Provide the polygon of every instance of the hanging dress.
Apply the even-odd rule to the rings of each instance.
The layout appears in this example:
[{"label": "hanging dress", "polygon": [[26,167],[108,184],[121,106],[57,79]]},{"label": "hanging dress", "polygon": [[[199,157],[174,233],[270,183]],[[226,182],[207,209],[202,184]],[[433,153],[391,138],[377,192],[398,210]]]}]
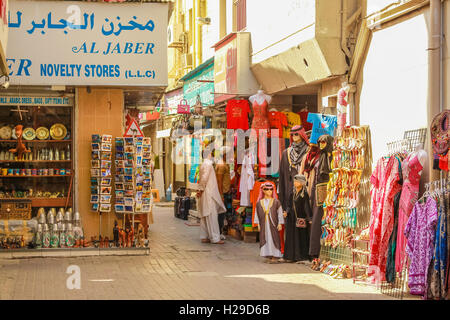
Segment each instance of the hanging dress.
[{"label": "hanging dress", "polygon": [[408,285],[410,289],[410,293],[416,295],[425,295],[427,290],[426,286],[428,269],[433,255],[435,235],[435,229],[438,217],[436,200],[429,196],[425,203],[417,202],[414,207],[407,223],[405,231],[407,239],[407,244],[406,251],[410,259],[409,272],[409,278]]},{"label": "hanging dress", "polygon": [[417,155],[411,157],[411,154],[402,162],[402,169],[404,181],[400,200],[399,213],[396,256],[395,259],[396,271],[400,273],[403,268],[406,254],[406,238],[404,232],[410,214],[418,198],[419,192],[420,173],[423,168]]}]

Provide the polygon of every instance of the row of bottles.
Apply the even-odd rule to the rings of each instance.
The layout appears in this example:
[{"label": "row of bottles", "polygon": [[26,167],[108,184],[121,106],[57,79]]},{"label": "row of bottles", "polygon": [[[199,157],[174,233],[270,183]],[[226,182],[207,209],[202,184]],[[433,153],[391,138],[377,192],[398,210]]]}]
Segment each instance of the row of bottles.
[{"label": "row of bottles", "polygon": [[[68,147],[59,149],[60,148],[30,148],[31,152],[23,154],[23,160],[26,161],[41,160],[50,161],[54,161],[71,160],[71,156],[70,145],[66,145]],[[7,150],[6,151],[2,150],[0,153],[0,160],[9,161],[17,161],[17,155],[12,153]]]}]

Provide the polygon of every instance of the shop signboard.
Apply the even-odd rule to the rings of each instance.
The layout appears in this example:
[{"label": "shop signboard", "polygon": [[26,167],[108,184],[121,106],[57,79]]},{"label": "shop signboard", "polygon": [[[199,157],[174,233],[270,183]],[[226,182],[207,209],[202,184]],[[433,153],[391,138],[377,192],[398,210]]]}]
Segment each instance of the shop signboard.
[{"label": "shop signboard", "polygon": [[6,53],[8,37],[8,24],[7,19],[8,9],[7,11],[8,5],[8,0],[0,0],[0,55],[1,59],[0,64],[0,68],[4,74],[8,74],[6,67]]},{"label": "shop signboard", "polygon": [[0,106],[4,105],[7,106],[15,105],[26,106],[73,106],[73,97],[60,97],[38,96],[0,96]]},{"label": "shop signboard", "polygon": [[216,61],[214,69],[214,88],[217,93],[215,97],[215,103],[218,103],[231,97],[229,95],[225,95],[222,93],[228,93],[233,94],[237,92],[237,34],[231,34],[231,37],[227,39],[216,47],[215,57]]},{"label": "shop signboard", "polygon": [[109,3],[69,1],[33,1],[11,0],[9,4],[9,40],[6,55],[12,84],[21,85],[103,85],[138,86],[167,86],[168,81],[167,62],[167,25],[168,3]]},{"label": "shop signboard", "polygon": [[214,104],[214,94],[213,96],[214,88],[214,57],[192,72],[184,77],[184,82],[183,91],[184,99],[186,99],[188,104],[192,107],[197,104],[198,96],[203,106],[209,106]]},{"label": "shop signboard", "polygon": [[214,76],[214,103],[216,104],[235,97],[237,95],[250,95],[255,93],[259,86],[250,69],[251,62],[250,59],[250,34],[247,32],[239,32],[237,33],[232,33],[214,45],[215,51]]},{"label": "shop signboard", "polygon": [[170,115],[177,114],[177,108],[183,98],[183,90],[181,87],[180,89],[174,90],[165,94],[165,110],[167,110],[167,115]]}]

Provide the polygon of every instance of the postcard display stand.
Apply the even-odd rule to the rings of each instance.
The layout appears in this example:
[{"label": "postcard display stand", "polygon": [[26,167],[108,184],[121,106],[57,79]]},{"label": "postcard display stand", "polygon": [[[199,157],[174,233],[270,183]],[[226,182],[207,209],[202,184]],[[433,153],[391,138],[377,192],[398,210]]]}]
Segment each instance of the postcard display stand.
[{"label": "postcard display stand", "polygon": [[101,217],[103,212],[111,212],[112,184],[112,174],[111,170],[112,164],[112,135],[105,135],[93,134],[91,146],[92,150],[91,171],[91,195],[90,204],[91,211],[100,213],[100,236],[101,234]]},{"label": "postcard display stand", "polygon": [[132,214],[133,226],[134,229],[134,214],[150,214],[152,204],[151,181],[151,141],[149,137],[116,137],[115,142],[115,166],[116,170],[115,181],[115,210],[117,213]]}]

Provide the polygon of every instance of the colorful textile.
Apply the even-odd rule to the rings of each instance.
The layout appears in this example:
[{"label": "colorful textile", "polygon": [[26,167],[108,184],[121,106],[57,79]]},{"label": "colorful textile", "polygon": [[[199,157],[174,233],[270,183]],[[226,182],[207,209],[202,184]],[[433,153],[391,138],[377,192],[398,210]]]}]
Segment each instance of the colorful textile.
[{"label": "colorful textile", "polygon": [[283,132],[283,127],[284,127],[288,125],[288,120],[285,114],[281,112],[272,111],[268,113],[268,118],[270,123],[270,127],[273,129],[279,129],[279,137],[281,137]]},{"label": "colorful textile", "polygon": [[268,116],[268,104],[267,100],[263,100],[265,101],[260,105],[256,101],[255,99],[252,105],[254,116],[251,128],[257,130],[266,129],[270,129],[270,124]]},{"label": "colorful textile", "polygon": [[247,100],[235,100],[233,99],[228,101],[225,110],[227,114],[227,129],[237,129],[248,130],[249,128],[248,114],[250,113],[250,109],[249,104]]},{"label": "colorful textile", "polygon": [[419,192],[420,173],[423,168],[416,153],[411,153],[402,163],[402,171],[404,179],[399,209],[399,218],[397,238],[397,245],[395,261],[396,269],[397,272],[401,272],[404,264],[406,252],[406,238],[404,232],[410,214],[418,198]]},{"label": "colorful textile", "polygon": [[423,296],[426,292],[426,288],[428,268],[433,255],[435,235],[435,229],[438,217],[436,201],[432,197],[428,197],[427,201],[424,203],[417,202],[413,209],[408,221],[405,232],[407,239],[407,246],[406,251],[410,259],[409,274],[409,279],[408,284],[411,294]]},{"label": "colorful textile", "polygon": [[331,115],[319,114],[313,113],[309,113],[307,121],[313,124],[312,131],[310,139],[310,143],[317,144],[317,139],[322,135],[326,134],[330,135],[334,137],[334,132],[337,125],[337,116]]},{"label": "colorful textile", "polygon": [[399,170],[399,160],[395,157],[386,158],[382,157],[378,162],[370,180],[373,187],[371,197],[371,214],[369,231],[370,239],[369,243],[370,247],[369,265],[378,267],[381,273],[384,274],[386,270],[386,264],[389,239],[393,230],[394,220],[394,211],[393,198],[401,189]]}]

